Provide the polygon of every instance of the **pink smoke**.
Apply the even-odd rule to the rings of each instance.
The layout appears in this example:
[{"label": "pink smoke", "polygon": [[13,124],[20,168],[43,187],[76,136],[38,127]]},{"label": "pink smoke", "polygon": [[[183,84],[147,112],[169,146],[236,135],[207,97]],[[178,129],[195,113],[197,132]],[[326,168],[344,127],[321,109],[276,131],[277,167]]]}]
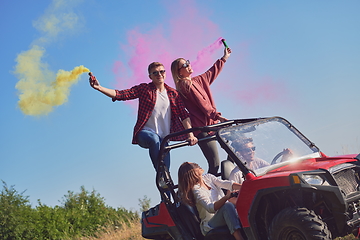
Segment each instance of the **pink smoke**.
[{"label": "pink smoke", "polygon": [[212,57],[215,51],[221,48],[222,44],[221,40],[224,38],[220,37],[213,43],[209,46],[203,49],[199,52],[198,53],[195,61],[193,61],[192,66],[194,71],[197,72],[200,70],[208,68],[214,63]]},{"label": "pink smoke", "polygon": [[[147,68],[150,63],[156,61],[163,63],[167,72],[167,77],[166,81],[168,85],[174,86],[170,68],[171,62],[177,58],[181,57],[191,60],[195,73],[202,73],[199,71],[206,71],[213,63],[217,59],[213,56],[215,51],[221,47],[220,37],[219,39],[220,32],[216,24],[210,21],[208,17],[198,11],[194,1],[190,0],[177,2],[175,7],[172,2],[166,2],[169,16],[172,16],[169,22],[168,26],[158,25],[146,32],[140,30],[140,27],[133,29],[127,33],[127,43],[121,43],[120,48],[129,60],[125,63],[120,61],[116,61],[113,66],[113,72],[116,77],[116,85],[119,89],[132,87],[133,85],[151,81],[148,77]],[[222,56],[220,51],[218,58]],[[164,31],[165,27],[169,31]],[[209,46],[204,48],[207,44]]]},{"label": "pink smoke", "polygon": [[265,105],[273,102],[286,101],[289,97],[289,92],[286,86],[285,81],[281,80],[276,80],[269,76],[267,77],[256,77],[257,79],[255,81],[254,76],[250,76],[246,74],[247,75],[238,75],[237,78],[230,79],[226,79],[226,81],[222,81],[221,84],[217,83],[216,88],[214,86],[213,89],[218,97],[226,100],[235,102],[239,108],[243,108],[242,105],[248,107],[252,107],[258,104]]},{"label": "pink smoke", "polygon": [[[120,89],[129,88],[137,84],[151,81],[148,76],[147,68],[150,63],[155,61],[163,63],[167,72],[166,84],[174,87],[170,66],[172,61],[180,57],[191,60],[194,71],[193,77],[206,71],[218,58],[222,57],[224,48],[221,41],[222,37],[219,28],[216,23],[212,22],[209,17],[206,9],[202,8],[200,13],[194,0],[184,0],[179,2],[165,1],[168,16],[171,16],[167,24],[164,23],[156,25],[146,31],[141,30],[141,25],[127,33],[127,43],[120,43],[122,58],[128,59],[128,62],[116,61],[113,66],[113,72],[116,77],[116,88]],[[216,88],[212,88],[213,94],[234,101],[240,101],[240,104],[252,105],[264,101],[278,101],[279,92],[284,92],[285,84],[274,81],[270,77],[257,79],[251,83],[239,73],[239,69],[236,64],[247,61],[242,54],[243,49],[237,49],[237,53],[232,47],[247,47],[238,42],[233,39],[229,39],[228,43],[233,52],[229,61],[236,62],[235,69],[226,69],[227,75],[231,72],[232,78],[221,79],[221,84],[217,84]],[[225,76],[222,72],[218,78],[224,78]],[[230,67],[227,62],[225,68]]]}]

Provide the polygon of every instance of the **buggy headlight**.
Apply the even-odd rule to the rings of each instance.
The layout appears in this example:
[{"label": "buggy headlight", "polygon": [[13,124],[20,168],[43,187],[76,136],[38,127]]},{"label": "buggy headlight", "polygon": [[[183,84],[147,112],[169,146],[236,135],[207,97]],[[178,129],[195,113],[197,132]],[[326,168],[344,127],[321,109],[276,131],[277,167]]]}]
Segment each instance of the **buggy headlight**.
[{"label": "buggy headlight", "polygon": [[330,184],[326,181],[327,180],[323,178],[319,175],[304,175],[302,176],[305,182],[312,185],[328,185]]}]

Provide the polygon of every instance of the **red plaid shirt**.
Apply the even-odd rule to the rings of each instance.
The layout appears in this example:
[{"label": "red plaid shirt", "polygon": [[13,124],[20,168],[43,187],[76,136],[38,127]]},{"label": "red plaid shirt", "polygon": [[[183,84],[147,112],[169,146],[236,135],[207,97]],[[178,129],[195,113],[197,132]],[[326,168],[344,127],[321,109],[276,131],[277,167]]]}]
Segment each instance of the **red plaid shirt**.
[{"label": "red plaid shirt", "polygon": [[[135,86],[129,89],[121,90],[122,91],[116,90],[116,97],[111,100],[116,101],[123,101],[128,100],[139,99],[139,103],[137,121],[134,128],[132,143],[137,144],[136,136],[140,130],[142,130],[144,126],[150,117],[153,111],[156,101],[156,86],[152,83],[144,83]],[[172,88],[165,84],[165,86],[170,103],[171,111],[171,122],[170,133],[184,130],[182,123],[183,120],[189,117],[189,115],[181,98],[176,90]],[[169,140],[178,141],[185,140],[187,137],[187,135],[182,135]]]}]

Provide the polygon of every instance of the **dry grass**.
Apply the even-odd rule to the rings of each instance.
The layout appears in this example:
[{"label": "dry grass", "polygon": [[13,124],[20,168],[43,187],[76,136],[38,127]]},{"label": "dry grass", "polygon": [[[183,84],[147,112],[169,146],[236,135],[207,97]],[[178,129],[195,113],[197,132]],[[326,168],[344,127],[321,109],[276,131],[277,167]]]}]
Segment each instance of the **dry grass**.
[{"label": "dry grass", "polygon": [[117,229],[106,229],[105,232],[98,237],[96,239],[95,237],[83,238],[80,240],[144,240],[144,239],[141,235],[141,225],[139,220],[135,220],[137,221],[133,221],[128,224],[122,224],[122,227],[121,227]]},{"label": "dry grass", "polygon": [[[141,236],[141,225],[139,220],[133,221],[129,223],[131,224],[122,224],[122,227],[118,229],[108,229],[102,234],[98,237],[97,238],[93,237],[87,238],[81,238],[81,240],[142,240],[146,239]],[[354,235],[350,234],[350,235],[343,237],[336,238],[335,240],[352,240],[359,239],[354,236]]]},{"label": "dry grass", "polygon": [[349,235],[344,237],[335,238],[337,239],[335,240],[352,240],[359,239],[357,238],[352,234]]},{"label": "dry grass", "polygon": [[[130,224],[121,224],[124,225],[120,228],[115,230],[113,229],[109,229],[107,230],[101,235],[97,238],[92,237],[90,238],[83,238],[80,240],[142,240],[146,239],[141,236],[141,225],[139,221],[138,220],[136,221],[130,222]],[[335,240],[352,240],[359,239],[354,236],[354,235],[350,234],[350,235],[343,237],[336,238]]]}]

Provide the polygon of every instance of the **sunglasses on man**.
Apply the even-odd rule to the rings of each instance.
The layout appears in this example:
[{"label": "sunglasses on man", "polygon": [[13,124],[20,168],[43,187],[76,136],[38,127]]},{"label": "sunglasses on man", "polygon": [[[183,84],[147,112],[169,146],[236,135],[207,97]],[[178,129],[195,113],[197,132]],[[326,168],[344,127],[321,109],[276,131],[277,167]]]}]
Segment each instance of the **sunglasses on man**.
[{"label": "sunglasses on man", "polygon": [[162,75],[167,71],[163,70],[159,70],[161,71],[155,71],[150,74],[152,74],[156,76],[160,74]]},{"label": "sunglasses on man", "polygon": [[256,149],[256,147],[254,146],[250,148],[241,148],[240,151],[243,152],[254,152]]}]

